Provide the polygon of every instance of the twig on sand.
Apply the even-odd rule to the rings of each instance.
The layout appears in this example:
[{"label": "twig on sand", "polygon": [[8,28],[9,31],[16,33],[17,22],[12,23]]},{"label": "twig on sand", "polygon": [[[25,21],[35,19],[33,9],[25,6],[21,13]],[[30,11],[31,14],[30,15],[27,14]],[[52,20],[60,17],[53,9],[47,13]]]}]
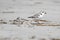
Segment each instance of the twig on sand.
[{"label": "twig on sand", "polygon": [[7,24],[7,22],[5,22],[2,18],[0,21],[0,24]]}]

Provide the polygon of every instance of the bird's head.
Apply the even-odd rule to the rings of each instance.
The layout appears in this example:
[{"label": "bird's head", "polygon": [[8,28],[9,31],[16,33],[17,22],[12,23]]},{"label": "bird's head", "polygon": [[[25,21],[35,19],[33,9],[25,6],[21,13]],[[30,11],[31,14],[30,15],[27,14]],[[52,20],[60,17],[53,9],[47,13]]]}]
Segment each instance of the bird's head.
[{"label": "bird's head", "polygon": [[41,11],[42,14],[48,14],[44,11]]}]

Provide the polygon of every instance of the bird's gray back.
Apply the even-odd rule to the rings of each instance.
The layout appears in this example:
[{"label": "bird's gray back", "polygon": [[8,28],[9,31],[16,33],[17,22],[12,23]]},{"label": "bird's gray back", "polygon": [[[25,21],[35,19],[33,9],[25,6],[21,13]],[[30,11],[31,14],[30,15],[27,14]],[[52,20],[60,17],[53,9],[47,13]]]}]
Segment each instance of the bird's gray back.
[{"label": "bird's gray back", "polygon": [[35,14],[34,17],[37,18],[38,18],[38,15],[39,17],[41,13],[37,13],[39,14]]}]

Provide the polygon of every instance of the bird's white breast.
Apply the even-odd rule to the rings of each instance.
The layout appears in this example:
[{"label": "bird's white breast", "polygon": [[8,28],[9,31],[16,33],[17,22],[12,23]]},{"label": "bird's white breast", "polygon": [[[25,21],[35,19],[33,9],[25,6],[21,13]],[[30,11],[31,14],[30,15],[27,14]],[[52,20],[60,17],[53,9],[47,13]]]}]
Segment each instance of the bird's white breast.
[{"label": "bird's white breast", "polygon": [[41,18],[45,15],[44,14],[43,12],[42,15],[40,13],[38,17]]}]

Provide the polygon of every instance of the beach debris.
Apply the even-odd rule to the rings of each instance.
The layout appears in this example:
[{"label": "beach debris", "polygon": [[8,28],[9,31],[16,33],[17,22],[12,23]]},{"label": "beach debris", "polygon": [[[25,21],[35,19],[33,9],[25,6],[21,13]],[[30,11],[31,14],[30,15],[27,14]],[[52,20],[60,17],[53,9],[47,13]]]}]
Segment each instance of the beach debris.
[{"label": "beach debris", "polygon": [[0,24],[7,24],[7,22],[2,19],[0,20]]},{"label": "beach debris", "polygon": [[9,20],[10,24],[12,24],[20,26],[22,23],[23,25],[23,23],[20,18],[21,17],[17,17],[17,18],[13,20]]},{"label": "beach debris", "polygon": [[46,20],[30,20],[18,17],[17,18],[13,20],[9,20],[8,22],[2,19],[0,19],[0,24],[11,24],[16,25],[20,27],[22,25],[31,27],[36,26],[60,26],[60,23],[53,22]]},{"label": "beach debris", "polygon": [[60,38],[53,38],[50,40],[60,40]]}]

